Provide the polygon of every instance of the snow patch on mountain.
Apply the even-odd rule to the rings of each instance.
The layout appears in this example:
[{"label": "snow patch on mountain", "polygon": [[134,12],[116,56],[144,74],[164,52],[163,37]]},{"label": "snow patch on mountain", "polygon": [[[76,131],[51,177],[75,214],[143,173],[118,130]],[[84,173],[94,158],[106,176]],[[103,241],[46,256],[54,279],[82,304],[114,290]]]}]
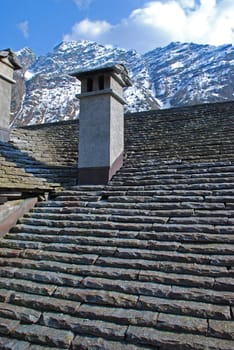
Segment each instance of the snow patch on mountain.
[{"label": "snow patch on mountain", "polygon": [[184,66],[182,62],[176,62],[171,64],[171,69],[183,68]]},{"label": "snow patch on mountain", "polygon": [[24,74],[24,77],[26,81],[32,79],[34,75],[34,73],[29,71],[28,69]]}]

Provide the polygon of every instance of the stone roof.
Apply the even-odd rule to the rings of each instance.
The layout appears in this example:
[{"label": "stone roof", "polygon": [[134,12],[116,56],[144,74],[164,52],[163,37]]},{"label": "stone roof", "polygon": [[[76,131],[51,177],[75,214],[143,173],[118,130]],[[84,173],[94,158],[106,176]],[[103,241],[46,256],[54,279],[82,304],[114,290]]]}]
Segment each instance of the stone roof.
[{"label": "stone roof", "polygon": [[[59,190],[63,186],[72,185],[76,184],[78,148],[78,128],[74,127],[74,123],[65,123],[66,127],[64,129],[64,122],[53,124],[18,128],[11,131],[11,143],[0,143],[0,172],[1,176],[0,189],[0,203],[10,198],[15,197],[25,197],[42,193]],[[71,127],[74,132],[73,139],[70,139]]]},{"label": "stone roof", "polygon": [[[0,344],[3,349],[74,349],[127,350],[150,349],[179,350],[195,349],[230,350],[234,348],[234,324],[233,320],[234,286],[233,270],[234,262],[234,141],[234,102],[134,114],[125,116],[125,158],[124,165],[107,186],[68,186],[53,199],[39,203],[33,212],[25,216],[18,223],[0,242],[0,285]],[[56,123],[57,132],[52,133],[53,126],[18,129],[17,135],[47,132],[56,139],[60,125]],[[71,148],[76,145],[72,141],[78,126],[77,122],[69,122]],[[14,143],[18,139],[14,134]]]},{"label": "stone roof", "polygon": [[0,203],[4,202],[11,197],[17,197],[16,192],[20,198],[23,192],[32,193],[41,193],[50,190],[51,186],[47,183],[46,179],[34,177],[32,173],[27,171],[33,161],[29,158],[22,154],[20,150],[11,145],[6,143],[0,142],[0,172],[1,176],[0,187]]}]

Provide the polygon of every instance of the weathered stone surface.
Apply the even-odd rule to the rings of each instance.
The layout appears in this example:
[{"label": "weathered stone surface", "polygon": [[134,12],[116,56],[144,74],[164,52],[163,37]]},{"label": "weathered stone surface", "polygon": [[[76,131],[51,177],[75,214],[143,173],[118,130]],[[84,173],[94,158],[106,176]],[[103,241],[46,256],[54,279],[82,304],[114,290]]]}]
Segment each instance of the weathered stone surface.
[{"label": "weathered stone surface", "polygon": [[136,249],[124,248],[117,248],[115,256],[126,259],[139,259],[154,260],[158,261],[162,260],[167,261],[169,260],[177,262],[192,263],[203,264],[207,265],[211,263],[215,265],[224,265],[227,263],[233,263],[232,258],[233,259],[232,255],[226,256],[228,255],[221,255],[211,256],[204,254],[183,253],[175,251],[168,251],[164,250],[160,251],[152,250],[152,251],[145,249],[140,249],[134,248]]},{"label": "weathered stone surface", "polygon": [[0,289],[0,300],[1,302],[5,302],[8,301],[9,297],[10,299],[11,292],[10,290],[4,289]]},{"label": "weathered stone surface", "polygon": [[215,281],[214,288],[220,290],[224,290],[224,291],[228,290],[234,292],[234,278],[216,278]]},{"label": "weathered stone surface", "polygon": [[208,318],[215,318],[223,320],[231,318],[230,314],[230,310],[226,306],[212,305],[214,304],[196,302],[183,300],[177,300],[157,298],[155,297],[140,296],[138,303],[138,306],[144,309],[149,310],[154,310],[159,312],[163,312],[184,315],[199,317]]},{"label": "weathered stone surface", "polygon": [[150,271],[141,271],[139,275],[139,279],[143,281],[152,281],[160,283],[173,284],[178,285],[182,285],[191,287],[192,286],[197,287],[202,286],[200,287],[206,288],[213,287],[214,282],[214,278],[212,278],[204,276],[194,276],[182,274],[174,274],[164,273],[157,271],[158,272]]},{"label": "weathered stone surface", "polygon": [[124,350],[122,349],[129,350],[144,350],[142,349],[148,350],[149,348],[144,346],[144,349],[140,346],[135,345],[131,344],[126,344],[126,342],[121,342],[106,340],[102,338],[87,337],[78,335],[74,340],[72,344],[73,344],[73,349],[76,350]]},{"label": "weathered stone surface", "polygon": [[180,333],[184,332],[195,333],[206,335],[208,326],[207,324],[207,320],[199,318],[182,316],[176,314],[172,315],[170,314],[160,313],[158,318],[157,321],[157,328],[168,331],[171,331]]},{"label": "weathered stone surface", "polygon": [[100,291],[88,289],[69,288],[63,287],[58,287],[54,294],[55,298],[56,297],[82,302],[109,306],[124,307],[132,307],[136,305],[138,298],[137,296],[123,293],[119,293],[110,291]]},{"label": "weathered stone surface", "polygon": [[118,325],[114,323],[97,320],[93,320],[75,317],[69,316],[63,314],[59,314],[45,313],[43,315],[43,321],[46,326],[56,328],[60,328],[67,329],[71,330],[76,333],[93,336],[99,336],[111,339],[122,340],[124,339],[125,334],[127,330],[127,326],[122,325]]},{"label": "weathered stone surface", "polygon": [[[144,266],[142,260],[142,270],[140,276],[144,276],[144,278],[150,278],[150,274],[152,273],[152,281],[157,274],[156,270],[157,270],[169,273],[174,273],[182,274],[188,274],[185,276],[191,276],[191,278],[200,276],[204,277],[206,282],[206,278],[210,279],[210,277],[215,276],[221,276],[228,275],[229,272],[227,271],[226,267],[218,266],[213,266],[193,263],[189,263],[177,262],[173,263],[173,265],[169,262],[155,262],[152,269],[152,261],[146,261]],[[198,280],[201,281],[201,279]],[[160,279],[160,274],[159,277]]]},{"label": "weathered stone surface", "polygon": [[227,317],[229,318],[230,310],[229,306],[233,304],[234,300],[234,294],[231,292],[218,291],[205,289],[199,288],[201,289],[195,288],[187,288],[175,286],[172,286],[172,289],[170,295],[173,299],[180,299],[197,301],[201,301],[205,303],[212,303],[226,306],[223,310]]},{"label": "weathered stone surface", "polygon": [[[5,278],[1,277],[0,282],[0,284],[1,288],[14,289],[12,290],[23,292],[29,292],[41,295],[52,295],[56,288],[57,288],[56,285],[50,284],[52,285],[47,284],[43,284],[22,279]],[[1,299],[1,293],[0,295],[0,301]]]},{"label": "weathered stone surface", "polygon": [[171,287],[169,286],[153,283],[149,283],[130,281],[118,281],[107,279],[102,278],[102,279],[90,277],[86,277],[82,282],[82,286],[83,285],[88,288],[94,288],[108,290],[113,290],[130,294],[142,295],[159,296],[159,297],[168,295],[171,291]]},{"label": "weathered stone surface", "polygon": [[40,345],[52,346],[60,348],[64,348],[69,347],[74,337],[74,335],[72,332],[63,330],[56,330],[56,329],[38,325],[20,325],[13,331],[13,336],[18,338],[24,340]]},{"label": "weathered stone surface", "polygon": [[31,350],[30,344],[29,342],[21,341],[17,339],[13,339],[10,337],[5,337],[1,336],[0,339],[0,348],[3,350]]},{"label": "weathered stone surface", "polygon": [[230,322],[224,321],[211,320],[213,319],[209,320],[209,334],[216,337],[230,339],[234,340],[234,321]]},{"label": "weathered stone surface", "polygon": [[[55,350],[59,349],[56,347],[57,348],[53,347],[49,347],[38,345],[31,345],[29,350]],[[60,347],[58,348],[63,350],[64,350],[68,348],[64,348]]]},{"label": "weathered stone surface", "polygon": [[19,257],[19,256],[22,252],[21,250],[13,249],[9,249],[5,248],[5,249],[0,251],[0,255],[1,259],[3,257],[8,257],[8,258],[12,257],[16,258],[14,257]]},{"label": "weathered stone surface", "polygon": [[45,261],[49,260],[51,264],[51,261],[55,261],[67,263],[72,264],[79,264],[79,263],[83,264],[88,263],[86,264],[91,264],[95,262],[98,256],[99,255],[92,254],[94,255],[83,254],[85,255],[68,254],[64,252],[60,253],[60,252],[53,251],[53,255],[51,252],[47,251],[43,251],[39,250],[35,251],[36,250],[25,249],[21,254],[22,257],[26,259],[44,260]]},{"label": "weathered stone surface", "polygon": [[152,326],[156,325],[158,314],[157,312],[153,312],[144,310],[127,309],[121,308],[114,308],[99,306],[89,305],[83,304],[79,309],[78,314],[82,317],[91,319],[100,318],[104,320],[110,321],[126,325],[130,324],[135,325],[143,325]]},{"label": "weathered stone surface", "polygon": [[44,311],[52,311],[68,313],[74,314],[79,307],[80,303],[75,301],[67,300],[63,300],[52,297],[50,297],[35,295],[24,293],[12,293],[10,300],[11,302],[17,305],[22,305],[27,307],[31,307],[37,310]]},{"label": "weathered stone surface", "polygon": [[0,317],[10,318],[18,320],[25,323],[36,323],[39,319],[41,315],[41,312],[31,309],[23,307],[19,307],[15,305],[12,305],[8,303],[0,303]]},{"label": "weathered stone surface", "polygon": [[18,321],[5,318],[0,317],[0,334],[5,335],[7,335],[11,333],[19,326],[20,322]]},{"label": "weathered stone surface", "polygon": [[30,280],[43,283],[48,283],[60,285],[64,285],[77,286],[81,282],[82,278],[83,277],[71,276],[67,274],[59,273],[58,273],[47,271],[46,275],[43,271],[32,270],[30,269],[14,269],[14,276],[17,278],[25,278],[26,280]]},{"label": "weathered stone surface", "polygon": [[175,349],[194,350],[203,350],[207,349],[212,350],[231,350],[233,346],[233,342],[219,339],[209,338],[203,336],[184,334],[177,334],[169,332],[164,332],[158,331],[152,328],[147,328],[132,326],[130,326],[127,332],[127,340],[135,342],[139,344],[143,344],[155,346],[160,349],[167,350]]}]

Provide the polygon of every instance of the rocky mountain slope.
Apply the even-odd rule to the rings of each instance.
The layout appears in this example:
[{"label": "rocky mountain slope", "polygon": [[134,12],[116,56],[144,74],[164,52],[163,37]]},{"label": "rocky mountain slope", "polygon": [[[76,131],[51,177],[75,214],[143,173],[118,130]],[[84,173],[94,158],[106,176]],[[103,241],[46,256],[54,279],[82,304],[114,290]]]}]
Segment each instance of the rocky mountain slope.
[{"label": "rocky mountain slope", "polygon": [[234,99],[234,47],[231,45],[214,46],[206,45],[199,45],[191,43],[173,43],[163,48],[158,48],[144,55],[146,61],[149,68],[150,77],[154,87],[155,94],[164,107],[173,107],[211,102],[220,102]]},{"label": "rocky mountain slope", "polygon": [[132,112],[152,109],[172,107],[207,102],[216,102],[234,99],[234,48],[230,45],[216,47],[207,45],[173,43],[163,48],[159,48],[142,55],[133,50],[128,50],[101,45],[97,43],[88,41],[79,41],[77,42],[63,42],[55,47],[53,51],[44,56],[37,58],[30,49],[22,49],[17,53],[19,60],[24,68],[16,77],[17,83],[13,91],[13,99],[12,108],[14,116],[12,121],[12,125],[34,124],[78,118],[79,112],[79,102],[74,95],[80,92],[80,82],[68,74],[81,68],[98,66],[107,62],[123,62],[127,67],[134,85],[124,91],[127,102],[126,111]]}]

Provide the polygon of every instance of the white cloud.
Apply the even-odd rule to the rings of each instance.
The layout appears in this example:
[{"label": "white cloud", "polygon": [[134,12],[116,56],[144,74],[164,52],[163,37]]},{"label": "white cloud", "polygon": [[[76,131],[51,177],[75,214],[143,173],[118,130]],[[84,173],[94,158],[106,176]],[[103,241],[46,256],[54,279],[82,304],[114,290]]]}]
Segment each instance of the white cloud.
[{"label": "white cloud", "polygon": [[86,19],[75,24],[72,28],[71,33],[64,36],[64,40],[73,40],[86,39],[95,40],[102,43],[107,44],[117,45],[128,48],[135,48],[142,52],[147,51],[156,47],[166,45],[172,41],[191,42],[218,45],[226,43],[234,43],[234,4],[233,0],[159,0],[147,2],[142,8],[134,9],[128,18],[122,19],[116,26],[106,21],[93,21]]},{"label": "white cloud", "polygon": [[141,27],[143,36],[146,32],[146,36],[152,31],[156,39],[160,41],[160,37],[162,33],[162,40],[165,40],[167,36],[169,41],[174,40],[183,40],[184,32],[186,25],[186,17],[185,13],[179,3],[175,1],[171,1],[164,3],[159,1],[155,1],[147,4],[145,8],[139,9],[133,11],[129,18],[128,25],[131,28],[137,27]]},{"label": "white cloud", "polygon": [[71,33],[64,36],[64,40],[66,41],[83,39],[98,40],[107,32],[110,30],[112,26],[108,22],[104,21],[90,21],[89,19],[85,19],[80,22],[75,24],[72,28]]},{"label": "white cloud", "polygon": [[233,33],[234,27],[234,2],[227,0],[220,1],[212,0],[202,0],[199,8],[191,14],[187,20],[187,37],[192,41],[200,43],[206,43],[216,45],[227,43],[234,43],[234,37]]},{"label": "white cloud", "polygon": [[29,23],[26,19],[25,21],[18,23],[18,25],[17,25],[19,29],[22,33],[25,38],[27,39],[29,36]]},{"label": "white cloud", "polygon": [[178,3],[180,3],[182,7],[190,9],[195,7],[196,3],[196,1],[194,0],[179,0]]}]

